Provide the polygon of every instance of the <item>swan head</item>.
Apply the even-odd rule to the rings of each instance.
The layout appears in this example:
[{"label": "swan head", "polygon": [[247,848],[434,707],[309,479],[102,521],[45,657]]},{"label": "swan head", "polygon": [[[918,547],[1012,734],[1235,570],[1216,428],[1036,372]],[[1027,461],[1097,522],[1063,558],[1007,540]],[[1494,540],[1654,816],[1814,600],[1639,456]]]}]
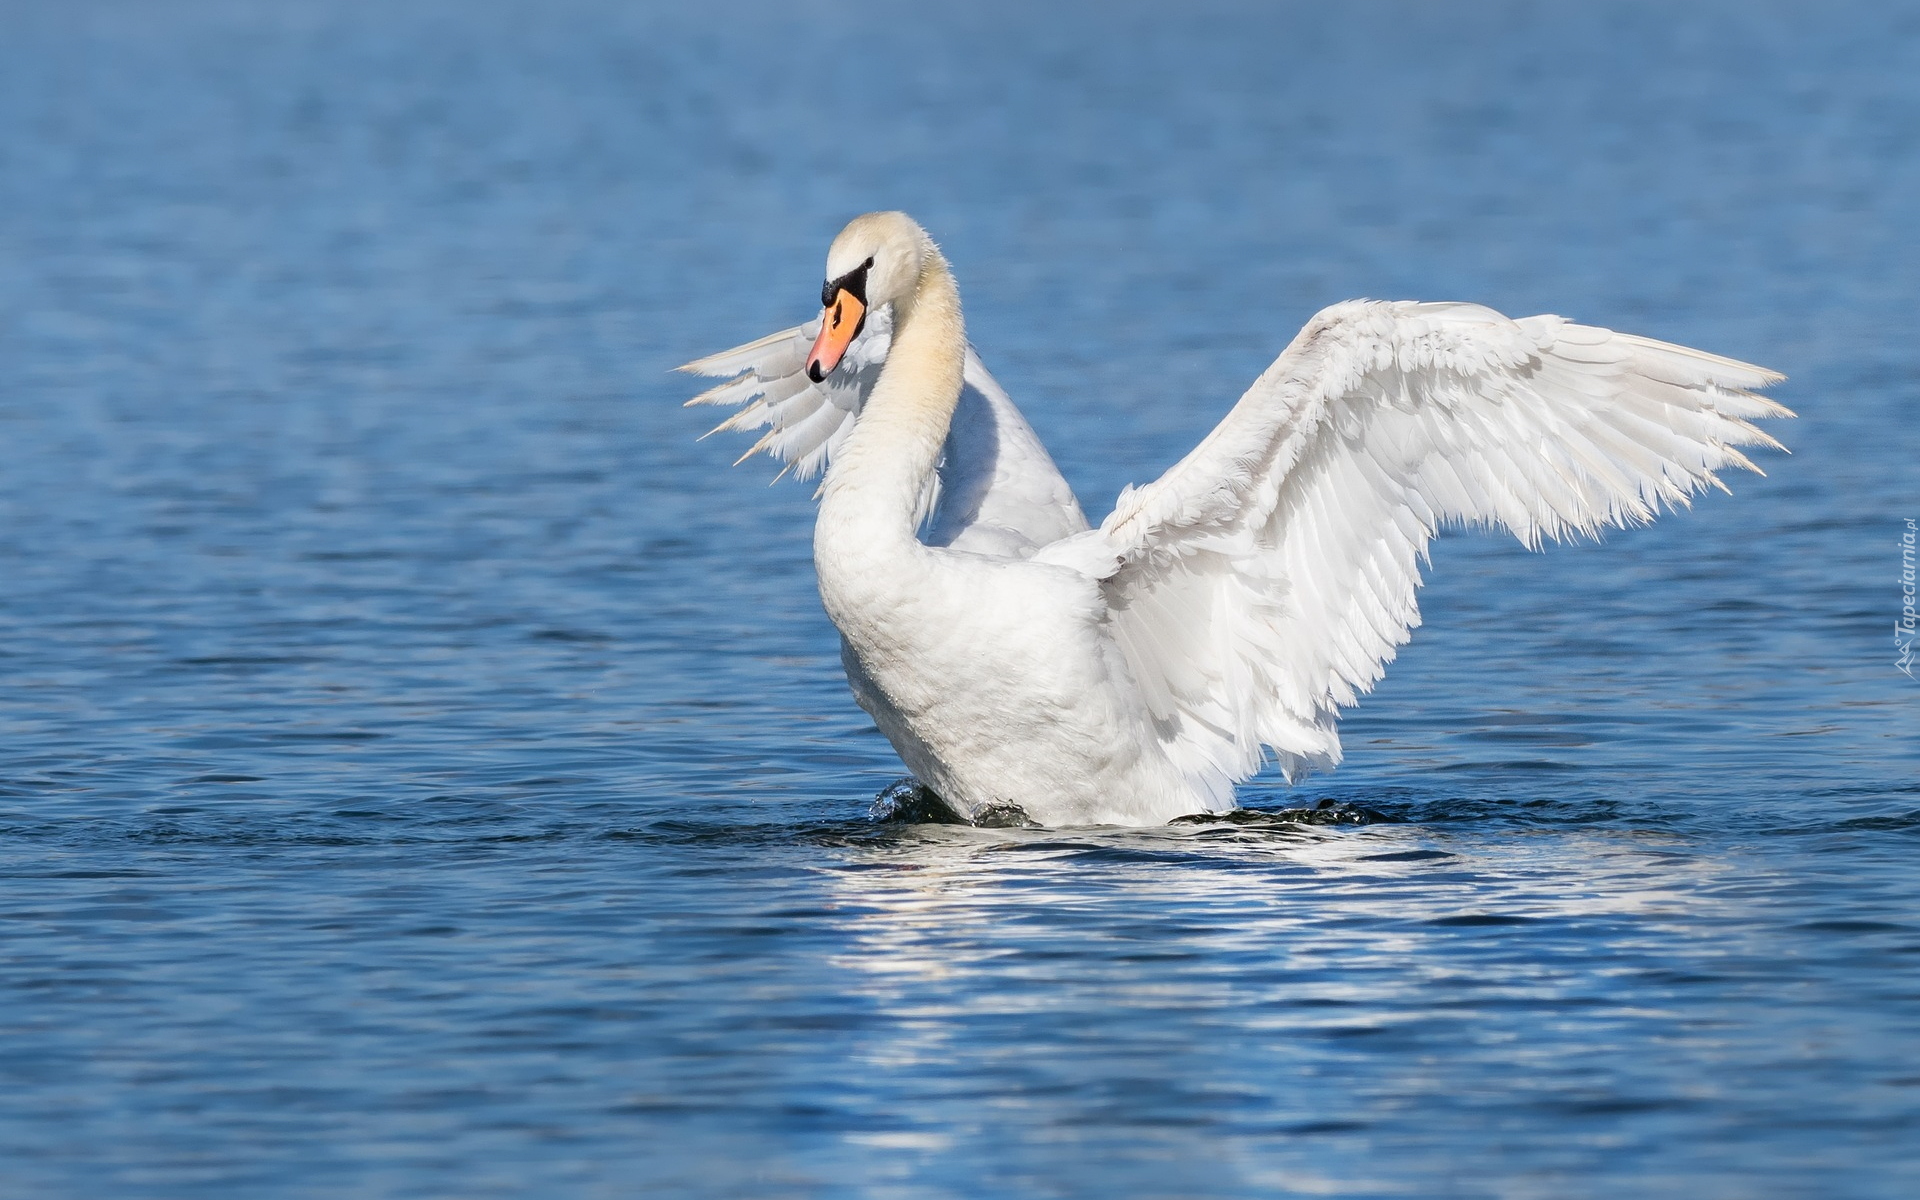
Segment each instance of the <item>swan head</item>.
[{"label": "swan head", "polygon": [[806,361],[807,376],[817,383],[836,368],[848,347],[863,328],[870,309],[912,298],[927,259],[936,252],[932,240],[916,222],[901,212],[874,212],[855,218],[834,239],[827,257],[821,330]]}]

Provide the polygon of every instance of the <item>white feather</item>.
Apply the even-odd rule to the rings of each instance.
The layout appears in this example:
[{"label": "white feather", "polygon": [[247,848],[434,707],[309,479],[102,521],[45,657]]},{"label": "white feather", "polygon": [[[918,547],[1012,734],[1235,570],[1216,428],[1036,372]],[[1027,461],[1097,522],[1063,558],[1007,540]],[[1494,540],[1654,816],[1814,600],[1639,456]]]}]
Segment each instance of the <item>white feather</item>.
[{"label": "white feather", "polygon": [[[1268,747],[1291,776],[1340,761],[1337,712],[1370,689],[1420,620],[1415,594],[1428,541],[1443,524],[1499,525],[1528,546],[1649,520],[1664,506],[1683,505],[1725,466],[1757,470],[1735,447],[1780,445],[1747,419],[1792,414],[1751,392],[1782,377],[1749,364],[1545,316],[1513,321],[1478,305],[1350,302],[1320,312],[1200,446],[1156,482],[1129,492],[1099,530],[1122,563],[1104,582],[1117,638],[1149,698],[1171,697],[1167,751],[1212,795],[1257,769]],[[1204,638],[1158,598],[1212,596],[1214,617]]]},{"label": "white feather", "polygon": [[[918,516],[929,545],[1023,558],[1039,547],[1089,528],[1079,504],[1036,434],[969,345],[966,352],[963,388],[937,474],[920,502]],[[852,428],[885,365],[892,335],[892,306],[876,306],[836,370],[820,383],[810,382],[804,372],[806,354],[819,330],[819,319],[678,367],[689,374],[739,376],[686,402],[690,405],[743,406],[710,432],[768,429],[735,465],[763,452],[781,462],[800,480],[822,473]]]}]

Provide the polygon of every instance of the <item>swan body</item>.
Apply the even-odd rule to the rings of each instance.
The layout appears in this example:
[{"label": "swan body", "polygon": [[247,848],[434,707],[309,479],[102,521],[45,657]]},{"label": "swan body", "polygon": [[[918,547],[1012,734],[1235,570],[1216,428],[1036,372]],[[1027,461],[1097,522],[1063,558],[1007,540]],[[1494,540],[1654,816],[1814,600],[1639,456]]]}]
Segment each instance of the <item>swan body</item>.
[{"label": "swan body", "polygon": [[830,247],[821,318],[682,368],[732,379],[689,402],[744,406],[719,428],[768,430],[756,445],[807,478],[824,469],[814,547],[822,603],[842,636],[842,659],[855,696],[915,775],[966,816],[1009,803],[1046,825],[1140,825],[1233,808],[1233,787],[1274,754],[1290,779],[1340,761],[1337,714],[1370,688],[1419,621],[1415,592],[1427,544],[1443,523],[1501,525],[1527,545],[1651,520],[1663,506],[1683,505],[1726,466],[1757,470],[1738,447],[1780,445],[1750,421],[1793,414],[1752,392],[1782,377],[1751,364],[1546,316],[1513,320],[1478,305],[1351,301],[1319,312],[1199,446],[1152,484],[1124,491],[1110,517],[1092,529],[1044,447],[967,342],[959,296],[949,266],[926,232],[902,213],[873,213],[853,220]]}]

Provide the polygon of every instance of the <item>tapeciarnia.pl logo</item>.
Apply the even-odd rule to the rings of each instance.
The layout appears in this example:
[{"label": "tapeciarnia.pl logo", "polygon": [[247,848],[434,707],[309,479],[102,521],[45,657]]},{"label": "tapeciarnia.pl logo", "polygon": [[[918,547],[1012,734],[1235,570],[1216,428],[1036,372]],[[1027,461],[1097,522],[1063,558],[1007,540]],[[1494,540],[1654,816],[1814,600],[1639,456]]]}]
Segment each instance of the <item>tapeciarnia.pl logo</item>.
[{"label": "tapeciarnia.pl logo", "polygon": [[1901,541],[1901,565],[1900,579],[1902,598],[1901,615],[1894,626],[1894,638],[1897,655],[1895,666],[1910,678],[1914,678],[1914,655],[1916,628],[1916,575],[1915,571],[1916,519],[1907,518]]}]

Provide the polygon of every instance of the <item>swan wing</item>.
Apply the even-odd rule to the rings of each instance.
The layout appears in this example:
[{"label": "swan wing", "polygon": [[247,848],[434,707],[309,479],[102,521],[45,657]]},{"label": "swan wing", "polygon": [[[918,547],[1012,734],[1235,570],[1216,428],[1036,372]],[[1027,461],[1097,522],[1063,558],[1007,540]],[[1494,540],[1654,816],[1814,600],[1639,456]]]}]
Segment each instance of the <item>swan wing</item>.
[{"label": "swan wing", "polygon": [[1042,547],[1088,529],[1087,518],[1045,447],[970,345],[965,360],[962,391],[943,451],[938,473],[938,502],[922,536],[928,544],[999,557],[1026,558]]},{"label": "swan wing", "polygon": [[804,371],[807,354],[819,330],[820,318],[683,365],[677,370],[698,375],[728,377],[728,381],[691,398],[686,405],[738,406],[737,410],[703,437],[724,431],[765,431],[734,465],[763,452],[786,465],[776,478],[791,472],[804,481],[820,473],[852,429],[857,416],[878,379],[891,341],[891,310],[883,307],[869,314],[865,330],[848,347],[837,370],[816,383]]},{"label": "swan wing", "polygon": [[1736,447],[1779,444],[1750,421],[1793,414],[1750,391],[1783,378],[1766,369],[1689,349],[1542,315],[1514,320],[1479,305],[1354,301],[1319,312],[1198,447],[1155,482],[1124,493],[1087,550],[1111,555],[1104,580],[1110,624],[1170,755],[1195,783],[1226,807],[1233,782],[1256,772],[1269,746],[1290,777],[1340,761],[1336,713],[1372,687],[1420,619],[1415,594],[1429,539],[1445,524],[1502,526],[1527,546],[1651,520],[1665,506],[1684,505],[1724,467],[1758,470]]},{"label": "swan wing", "polygon": [[[922,503],[923,537],[927,544],[1003,557],[1024,558],[1039,547],[1088,528],[1088,521],[1056,465],[1015,405],[969,345],[962,390],[935,479]],[[816,383],[805,374],[805,358],[819,330],[819,319],[684,365],[680,371],[729,379],[686,403],[740,406],[711,432],[765,430],[736,464],[764,451],[802,480],[820,473],[838,451],[877,382],[891,344],[891,306],[876,307],[832,374]]]}]

